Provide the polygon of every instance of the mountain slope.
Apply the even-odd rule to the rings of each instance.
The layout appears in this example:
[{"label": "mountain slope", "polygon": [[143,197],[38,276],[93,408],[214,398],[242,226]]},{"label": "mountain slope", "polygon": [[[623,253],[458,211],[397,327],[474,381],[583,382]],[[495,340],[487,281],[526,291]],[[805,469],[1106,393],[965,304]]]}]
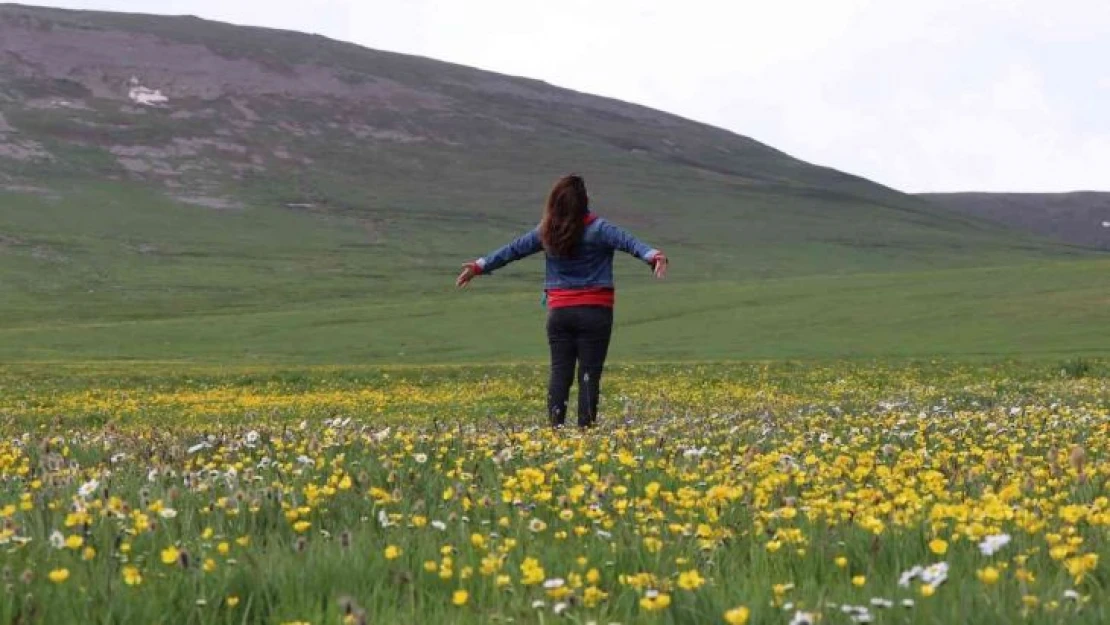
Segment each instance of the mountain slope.
[{"label": "mountain slope", "polygon": [[1110,250],[1110,192],[1075,192],[1052,194],[1024,193],[955,193],[921,194],[919,197],[950,210],[997,222],[1018,230],[1049,237],[1072,244]]},{"label": "mountain slope", "polygon": [[[0,293],[0,328],[90,328],[97,324],[176,319],[270,312],[430,301],[445,308],[419,312],[433,324],[449,318],[453,277],[460,262],[486,252],[535,223],[550,182],[569,170],[587,178],[596,210],[669,252],[675,281],[730,285],[785,277],[940,270],[1091,258],[1092,252],[1012,231],[836,170],[809,164],[746,137],[644,107],[433,60],[378,51],[301,33],[229,25],[193,18],[86,12],[0,4]],[[533,311],[543,264],[532,259],[480,281],[482,291],[508,300],[525,293]],[[647,298],[649,277],[642,265],[622,257],[617,268],[621,288]],[[145,347],[172,353],[181,346],[180,337]],[[480,328],[480,316],[450,322]],[[294,343],[311,334],[299,330],[284,337]],[[335,322],[316,317],[323,333]]]}]

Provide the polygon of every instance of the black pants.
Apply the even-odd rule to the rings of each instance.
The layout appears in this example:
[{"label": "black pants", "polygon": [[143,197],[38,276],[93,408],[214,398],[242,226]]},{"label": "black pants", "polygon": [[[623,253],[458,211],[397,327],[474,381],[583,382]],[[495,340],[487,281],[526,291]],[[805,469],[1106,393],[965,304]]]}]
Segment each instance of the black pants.
[{"label": "black pants", "polygon": [[548,415],[553,426],[562,426],[565,421],[569,394],[577,364],[578,398],[577,420],[580,428],[595,425],[600,393],[600,381],[610,341],[613,323],[613,308],[598,306],[574,306],[553,309],[548,312],[547,331],[551,357],[551,365],[548,395]]}]

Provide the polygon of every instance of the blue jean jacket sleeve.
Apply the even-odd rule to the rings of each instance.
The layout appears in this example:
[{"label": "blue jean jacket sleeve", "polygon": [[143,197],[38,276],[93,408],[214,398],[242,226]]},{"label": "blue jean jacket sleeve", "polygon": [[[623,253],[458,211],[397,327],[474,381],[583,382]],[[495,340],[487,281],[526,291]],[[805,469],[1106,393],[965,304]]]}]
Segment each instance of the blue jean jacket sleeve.
[{"label": "blue jean jacket sleeve", "polygon": [[510,263],[539,252],[542,248],[542,243],[536,228],[516,238],[511,242],[477,261],[483,274],[488,274]]},{"label": "blue jean jacket sleeve", "polygon": [[612,247],[629,254],[645,262],[649,262],[658,250],[642,242],[625,230],[605,220],[600,220],[599,227],[603,241]]}]

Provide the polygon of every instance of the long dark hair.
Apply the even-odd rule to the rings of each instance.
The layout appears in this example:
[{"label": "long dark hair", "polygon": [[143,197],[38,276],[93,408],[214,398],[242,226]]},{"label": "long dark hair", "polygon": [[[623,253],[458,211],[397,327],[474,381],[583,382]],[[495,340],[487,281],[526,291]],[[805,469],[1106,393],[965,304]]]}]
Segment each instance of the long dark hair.
[{"label": "long dark hair", "polygon": [[585,219],[588,209],[588,197],[584,181],[579,175],[568,175],[561,178],[555,183],[548,196],[539,230],[540,237],[545,251],[553,256],[568,257],[573,254],[585,228]]}]

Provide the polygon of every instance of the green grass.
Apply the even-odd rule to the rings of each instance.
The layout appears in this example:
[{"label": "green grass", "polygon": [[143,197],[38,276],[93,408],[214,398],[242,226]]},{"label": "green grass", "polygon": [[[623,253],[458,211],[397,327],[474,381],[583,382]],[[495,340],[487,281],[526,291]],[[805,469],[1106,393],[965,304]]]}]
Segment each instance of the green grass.
[{"label": "green grass", "polygon": [[[132,360],[303,363],[403,363],[539,361],[546,357],[540,296],[542,257],[525,259],[459,293],[452,284],[460,262],[487,252],[521,231],[490,216],[468,221],[459,213],[428,208],[340,215],[256,205],[226,212],[175,203],[135,185],[103,184],[54,188],[57,198],[11,193],[0,216],[0,289],[0,361]],[[613,359],[626,361],[775,358],[1104,353],[1108,350],[1107,260],[1087,252],[1029,244],[960,228],[948,233],[906,222],[900,229],[848,239],[850,230],[815,214],[801,227],[762,209],[756,201],[736,227],[731,244],[712,228],[721,218],[652,222],[632,231],[669,252],[673,265],[667,282],[654,282],[641,262],[617,255],[618,307]],[[819,222],[812,236],[802,230]]]},{"label": "green grass", "polygon": [[[651,361],[800,358],[809,359],[952,356],[963,357],[1093,355],[1110,353],[1110,296],[1105,279],[1110,266],[1106,261],[1084,261],[1011,267],[795,278],[742,283],[683,281],[680,274],[665,281],[625,280],[633,285],[619,289],[611,359],[615,361]],[[469,290],[457,291],[452,284],[453,273],[443,272],[439,287],[418,295],[291,302],[270,311],[235,310],[171,315],[157,319],[13,323],[0,331],[0,361],[130,360],[223,363],[411,363],[544,361],[547,352],[538,286],[526,292],[506,292],[495,285],[499,277],[480,278]],[[630,274],[638,268],[630,261],[619,268]]]}]

